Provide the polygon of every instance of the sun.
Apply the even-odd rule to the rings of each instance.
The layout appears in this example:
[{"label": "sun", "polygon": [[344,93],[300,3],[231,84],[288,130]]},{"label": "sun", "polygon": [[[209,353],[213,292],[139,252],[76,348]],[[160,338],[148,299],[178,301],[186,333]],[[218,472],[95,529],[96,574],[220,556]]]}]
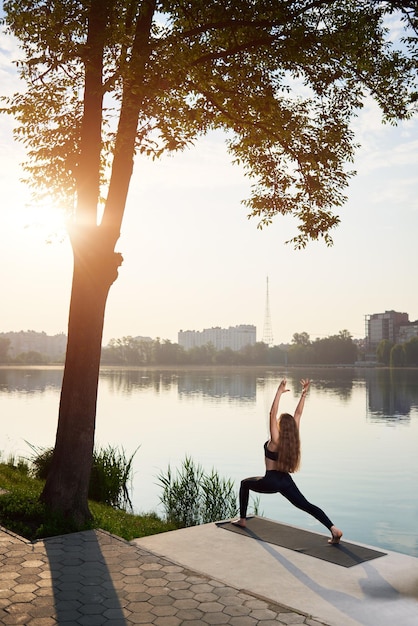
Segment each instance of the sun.
[{"label": "sun", "polygon": [[66,235],[66,217],[65,212],[55,206],[44,204],[40,205],[26,204],[18,206],[14,205],[5,210],[5,220],[6,232],[28,236],[32,239],[40,239],[45,241],[45,243],[51,243],[56,240],[61,241]]}]

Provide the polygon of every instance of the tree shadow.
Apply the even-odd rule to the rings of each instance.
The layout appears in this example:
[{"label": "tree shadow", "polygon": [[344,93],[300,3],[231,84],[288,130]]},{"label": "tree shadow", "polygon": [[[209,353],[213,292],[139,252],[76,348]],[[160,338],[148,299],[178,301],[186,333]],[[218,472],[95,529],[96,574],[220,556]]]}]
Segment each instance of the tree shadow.
[{"label": "tree shadow", "polygon": [[44,539],[46,554],[48,558],[55,606],[57,623],[77,623],[82,618],[92,620],[96,623],[108,623],[114,626],[126,626],[126,620],[99,539],[103,539],[109,543],[111,538],[105,533],[93,531],[86,531]]}]

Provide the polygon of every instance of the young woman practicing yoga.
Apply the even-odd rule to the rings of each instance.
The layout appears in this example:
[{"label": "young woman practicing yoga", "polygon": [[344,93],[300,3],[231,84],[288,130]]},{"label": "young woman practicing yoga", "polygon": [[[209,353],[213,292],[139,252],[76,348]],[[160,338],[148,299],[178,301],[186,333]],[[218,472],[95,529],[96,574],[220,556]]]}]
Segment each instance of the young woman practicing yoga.
[{"label": "young woman practicing yoga", "polygon": [[300,448],[299,427],[306,397],[310,384],[310,380],[302,378],[302,392],[294,416],[283,412],[277,420],[278,409],[281,395],[289,390],[284,379],[279,385],[270,412],[270,440],[264,444],[266,474],[262,477],[245,478],[241,483],[239,495],[240,507],[240,518],[233,524],[246,528],[246,516],[249,498],[249,491],[269,494],[280,493],[290,501],[296,507],[310,514],[330,530],[332,536],[328,543],[338,544],[343,534],[320,508],[307,501],[294,482],[290,474],[298,469],[300,462]]}]

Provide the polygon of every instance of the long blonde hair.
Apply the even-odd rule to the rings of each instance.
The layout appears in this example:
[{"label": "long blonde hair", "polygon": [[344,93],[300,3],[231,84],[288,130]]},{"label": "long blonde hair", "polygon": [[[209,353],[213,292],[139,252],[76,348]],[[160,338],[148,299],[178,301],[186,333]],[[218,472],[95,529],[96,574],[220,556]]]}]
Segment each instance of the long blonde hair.
[{"label": "long blonde hair", "polygon": [[293,416],[287,413],[284,413],[279,416],[278,422],[279,436],[277,469],[280,471],[290,473],[295,472],[299,469],[300,463],[300,443],[299,430]]}]

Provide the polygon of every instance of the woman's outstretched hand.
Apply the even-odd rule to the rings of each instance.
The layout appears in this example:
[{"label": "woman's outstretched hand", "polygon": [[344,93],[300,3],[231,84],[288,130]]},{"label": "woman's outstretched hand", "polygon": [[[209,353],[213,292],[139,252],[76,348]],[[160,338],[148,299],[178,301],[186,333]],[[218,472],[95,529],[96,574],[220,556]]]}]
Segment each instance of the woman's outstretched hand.
[{"label": "woman's outstretched hand", "polygon": [[302,395],[306,395],[307,391],[308,392],[310,384],[310,379],[303,379],[300,381],[302,385]]},{"label": "woman's outstretched hand", "polygon": [[280,383],[278,387],[278,392],[282,393],[290,391],[291,390],[286,388],[287,382],[286,378],[285,380],[284,378]]}]

